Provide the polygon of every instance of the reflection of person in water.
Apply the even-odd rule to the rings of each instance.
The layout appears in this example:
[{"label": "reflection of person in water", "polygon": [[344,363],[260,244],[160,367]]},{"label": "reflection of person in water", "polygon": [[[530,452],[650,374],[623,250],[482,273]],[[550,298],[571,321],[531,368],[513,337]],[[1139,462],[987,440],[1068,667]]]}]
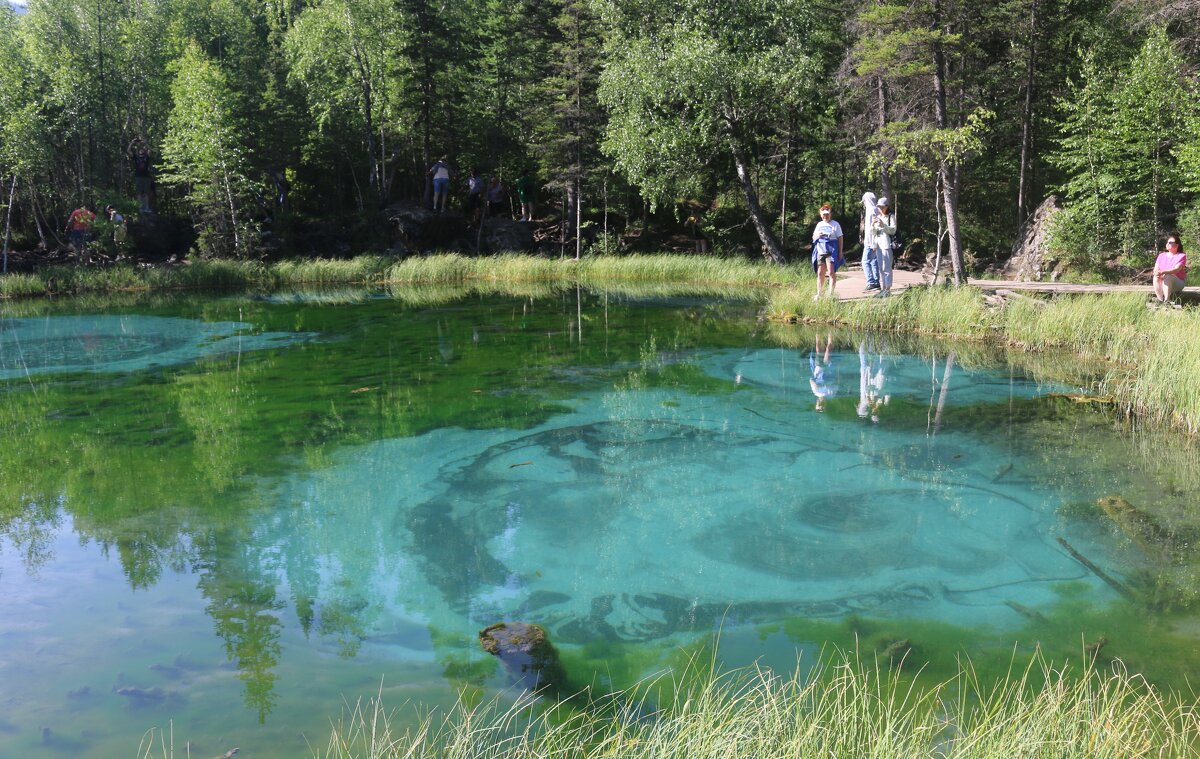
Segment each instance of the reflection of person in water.
[{"label": "reflection of person in water", "polygon": [[886,363],[885,358],[875,345],[864,342],[859,343],[860,377],[860,398],[857,410],[860,418],[870,417],[872,422],[879,423],[879,410],[890,402],[890,396],[883,391],[886,381]]},{"label": "reflection of person in water", "polygon": [[860,418],[865,418],[869,416],[871,410],[870,393],[871,371],[870,362],[866,341],[859,341],[858,348],[860,377],[859,390],[860,395],[857,407],[857,413]]},{"label": "reflection of person in water", "polygon": [[887,406],[892,397],[883,391],[883,387],[887,382],[887,360],[883,358],[883,353],[876,351],[870,374],[868,378],[868,397],[871,407],[871,422],[880,423],[880,408]]},{"label": "reflection of person in water", "polygon": [[809,360],[811,372],[810,387],[816,398],[815,410],[819,412],[824,410],[825,401],[837,394],[837,372],[833,362],[832,349],[832,336],[827,333],[823,353],[822,351],[820,337],[816,338],[814,349],[809,356]]}]

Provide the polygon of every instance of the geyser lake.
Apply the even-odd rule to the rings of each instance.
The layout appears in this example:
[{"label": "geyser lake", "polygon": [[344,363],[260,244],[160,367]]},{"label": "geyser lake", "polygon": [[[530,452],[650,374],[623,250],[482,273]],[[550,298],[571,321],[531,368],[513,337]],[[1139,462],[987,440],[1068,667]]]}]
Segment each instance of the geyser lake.
[{"label": "geyser lake", "polygon": [[[759,662],[784,671],[836,649],[941,680],[966,653],[985,678],[1040,647],[1055,662],[1120,661],[1163,687],[1185,688],[1200,659],[1193,501],[1200,466],[1182,442],[1165,434],[1131,434],[1103,409],[1066,398],[1087,375],[1071,363],[952,345],[766,323],[751,302],[572,291],[525,296],[415,291],[388,293],[341,292],[255,298],[153,298],[100,307],[72,301],[8,307],[0,326],[0,756],[131,756],[148,729],[172,729],[176,755],[215,756],[237,745],[247,757],[292,757],[322,745],[346,704],[381,694],[388,707],[435,706],[506,696],[507,677],[478,644],[477,631],[496,621],[537,622],[548,630],[574,683],[611,691],[685,662],[719,637],[718,658],[727,668]],[[1060,539],[1135,596],[1132,601],[1070,554]]]}]

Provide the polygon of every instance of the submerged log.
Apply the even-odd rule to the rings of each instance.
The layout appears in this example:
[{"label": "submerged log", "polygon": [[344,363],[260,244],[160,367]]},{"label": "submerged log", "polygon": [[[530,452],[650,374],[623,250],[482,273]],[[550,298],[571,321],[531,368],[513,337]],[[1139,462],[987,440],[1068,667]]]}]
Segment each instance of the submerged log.
[{"label": "submerged log", "polygon": [[1046,397],[1063,398],[1080,404],[1113,405],[1117,402],[1113,396],[1097,396],[1079,393],[1048,393]]},{"label": "submerged log", "polygon": [[1122,497],[1114,495],[1099,498],[1097,504],[1121,531],[1147,553],[1154,555],[1171,551],[1174,540],[1172,534],[1161,527],[1154,519],[1144,512],[1134,507]]},{"label": "submerged log", "polygon": [[1047,623],[1046,617],[1037,610],[1014,601],[1008,600],[1004,603],[1019,614],[1037,623]]},{"label": "submerged log", "polygon": [[1136,595],[1121,583],[1109,575],[1080,553],[1063,538],[1059,536],[1056,541],[1076,560],[1083,565],[1099,578],[1123,596],[1131,600],[1136,600]]},{"label": "submerged log", "polygon": [[494,624],[479,632],[479,640],[484,650],[498,658],[516,685],[535,691],[561,692],[566,682],[565,672],[555,650],[543,628],[534,624],[515,622]]}]

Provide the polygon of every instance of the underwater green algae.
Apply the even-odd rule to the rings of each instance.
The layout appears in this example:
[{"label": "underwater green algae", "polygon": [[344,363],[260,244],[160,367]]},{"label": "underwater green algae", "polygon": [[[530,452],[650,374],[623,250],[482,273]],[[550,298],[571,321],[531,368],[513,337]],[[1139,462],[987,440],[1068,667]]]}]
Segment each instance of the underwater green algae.
[{"label": "underwater green algae", "polygon": [[[778,348],[775,332],[761,332],[743,306],[577,302],[572,295],[549,302],[507,298],[413,307],[377,297],[326,303],[188,299],[155,301],[141,309],[145,314],[253,324],[253,332],[304,332],[319,336],[298,344],[205,358],[188,365],[115,375],[77,375],[9,382],[0,393],[0,435],[23,443],[0,448],[0,524],[26,567],[53,566],[57,526],[69,522],[79,541],[96,541],[118,561],[128,587],[148,591],[174,574],[196,575],[204,612],[256,718],[269,723],[288,687],[289,629],[330,659],[349,665],[393,648],[429,657],[430,671],[469,702],[486,699],[504,679],[471,636],[429,622],[428,640],[406,633],[394,644],[380,637],[377,623],[417,590],[399,583],[382,602],[358,583],[364,568],[320,564],[336,522],[361,518],[362,561],[392,558],[369,543],[399,530],[442,541],[441,548],[404,546],[438,592],[447,598],[460,587],[504,586],[507,575],[533,581],[494,556],[503,530],[505,489],[472,514],[449,514],[448,501],[421,494],[390,523],[372,514],[350,515],[313,502],[281,502],[273,488],[306,472],[332,472],[375,443],[467,430],[501,442],[570,414],[583,395],[621,409],[647,391],[646,419],[620,427],[592,423],[530,434],[515,447],[490,444],[507,457],[459,452],[461,494],[485,493],[499,474],[545,476],[547,496],[559,490],[556,471],[541,466],[551,457],[613,473],[617,489],[631,484],[629,466],[596,454],[629,450],[665,463],[727,440],[686,424],[720,403],[740,406],[764,426],[798,404],[813,419],[811,394],[803,383],[771,397],[695,360],[695,351],[747,353]],[[901,494],[941,485],[955,469],[970,467],[974,493],[1030,481],[1064,533],[1081,530],[1107,549],[1080,548],[1139,595],[1136,600],[1090,604],[1078,584],[1059,583],[1051,602],[1013,609],[1007,625],[959,624],[858,611],[848,616],[798,616],[783,603],[732,605],[730,629],[749,625],[776,644],[782,635],[790,649],[770,662],[784,666],[829,646],[903,665],[903,674],[932,682],[955,674],[960,657],[969,656],[984,677],[998,677],[1038,647],[1055,661],[1076,661],[1094,644],[1097,662],[1121,661],[1160,685],[1182,688],[1196,663],[1196,564],[1189,549],[1151,550],[1124,535],[1095,504],[1098,498],[1120,494],[1173,537],[1195,534],[1189,504],[1200,478],[1194,452],[1130,435],[1109,410],[1060,398],[1022,396],[937,406],[915,397],[896,396],[865,419],[849,386],[815,422],[869,440],[876,430],[917,437],[873,448],[851,472],[904,471],[914,484]],[[684,671],[684,664],[712,657],[712,623],[723,609],[681,595],[640,604],[640,638],[622,639],[559,621],[565,639],[556,642],[573,683],[602,690],[628,689],[657,672]],[[708,554],[783,573],[804,571],[806,563],[789,558],[762,521],[724,520],[699,538]],[[791,514],[823,517],[822,528],[870,534],[860,493],[842,521],[812,494],[800,494]],[[275,559],[268,527],[291,518],[322,525],[303,549]],[[254,572],[259,552],[286,564],[287,586]],[[761,533],[746,551],[721,551],[720,541],[740,530]],[[741,663],[752,648],[732,635],[715,650]],[[837,341],[850,367],[860,335],[848,334]],[[579,521],[589,526],[614,516],[601,503]],[[955,369],[992,358],[958,352]],[[747,440],[768,453],[773,444],[751,432]],[[626,436],[652,434],[651,445],[633,446]],[[973,453],[973,440],[987,443],[990,460]],[[940,382],[946,355],[925,347],[936,360]],[[579,338],[579,309],[591,311]],[[716,460],[710,476],[732,475]],[[515,452],[537,445],[539,460]],[[756,557],[752,546],[780,551]],[[811,603],[823,615],[837,605]]]}]

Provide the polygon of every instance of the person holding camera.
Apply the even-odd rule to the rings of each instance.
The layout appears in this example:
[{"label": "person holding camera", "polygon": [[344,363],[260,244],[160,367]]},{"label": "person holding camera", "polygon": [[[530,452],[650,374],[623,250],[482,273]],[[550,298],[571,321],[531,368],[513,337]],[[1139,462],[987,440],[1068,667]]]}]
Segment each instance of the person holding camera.
[{"label": "person holding camera", "polygon": [[896,216],[890,212],[889,198],[878,198],[876,212],[868,221],[868,237],[872,240],[877,260],[880,290],[875,297],[889,297],[893,281],[894,251],[894,240],[896,232]]}]

